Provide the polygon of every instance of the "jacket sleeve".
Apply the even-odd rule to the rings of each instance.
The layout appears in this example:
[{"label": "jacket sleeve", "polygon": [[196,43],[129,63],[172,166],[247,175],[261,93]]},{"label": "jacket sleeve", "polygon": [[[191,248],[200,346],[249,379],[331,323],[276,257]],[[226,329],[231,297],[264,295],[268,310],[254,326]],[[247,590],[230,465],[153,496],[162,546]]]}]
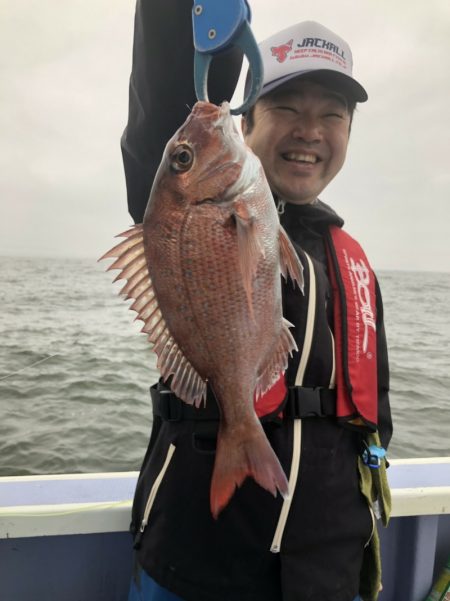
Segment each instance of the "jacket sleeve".
[{"label": "jacket sleeve", "polygon": [[[129,212],[136,223],[142,221],[153,180],[160,162],[166,143],[184,121],[196,101],[193,78],[193,60],[194,54],[191,11],[193,0],[137,0],[135,19],[132,71],[130,79],[128,123],[121,139],[121,145],[125,171]],[[213,61],[208,80],[210,101],[216,103],[230,99],[237,83],[242,62],[242,52],[236,49],[232,49]]]},{"label": "jacket sleeve", "polygon": [[389,367],[387,345],[384,323],[383,306],[380,288],[377,279],[376,281],[377,320],[377,355],[378,389],[378,430],[383,447],[387,450],[392,435],[393,429],[389,397]]}]

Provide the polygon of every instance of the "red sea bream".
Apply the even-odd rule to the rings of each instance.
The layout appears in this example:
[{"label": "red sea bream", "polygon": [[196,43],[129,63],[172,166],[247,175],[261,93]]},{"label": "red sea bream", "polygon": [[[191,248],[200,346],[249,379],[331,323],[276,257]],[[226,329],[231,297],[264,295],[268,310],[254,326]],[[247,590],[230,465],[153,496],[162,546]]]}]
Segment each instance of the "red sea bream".
[{"label": "red sea bream", "polygon": [[134,298],[132,308],[144,323],[143,329],[158,356],[157,367],[165,380],[171,377],[170,388],[185,402],[199,407],[206,399],[207,384],[211,387],[220,408],[221,415],[210,495],[211,511],[215,518],[226,505],[236,489],[249,476],[275,496],[278,489],[283,495],[288,494],[288,482],[281,466],[267,439],[254,410],[254,401],[278,379],[296,345],[282,312],[280,272],[291,277],[301,288],[303,284],[302,268],[294,250],[279,222],[277,211],[260,162],[239,137],[226,102],[220,106],[198,101],[185,122],[168,143],[155,179],[143,221],[121,235],[126,239],[101,258],[117,257],[109,269],[122,269],[117,279],[125,278],[127,282],[122,291],[126,298]]}]

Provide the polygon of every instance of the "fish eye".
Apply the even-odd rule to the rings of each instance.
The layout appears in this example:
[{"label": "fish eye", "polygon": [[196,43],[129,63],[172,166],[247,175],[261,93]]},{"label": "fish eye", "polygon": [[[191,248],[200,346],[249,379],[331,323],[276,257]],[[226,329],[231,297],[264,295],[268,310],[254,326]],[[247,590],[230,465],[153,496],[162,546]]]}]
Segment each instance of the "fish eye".
[{"label": "fish eye", "polygon": [[184,144],[180,144],[174,151],[171,156],[171,167],[177,172],[182,172],[186,171],[190,169],[193,163],[194,155],[193,151],[190,146]]}]

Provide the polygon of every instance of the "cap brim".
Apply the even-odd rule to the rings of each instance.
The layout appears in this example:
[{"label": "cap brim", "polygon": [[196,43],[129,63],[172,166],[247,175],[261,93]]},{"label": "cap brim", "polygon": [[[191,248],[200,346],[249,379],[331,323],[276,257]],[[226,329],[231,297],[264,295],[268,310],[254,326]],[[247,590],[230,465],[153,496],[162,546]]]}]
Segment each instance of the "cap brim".
[{"label": "cap brim", "polygon": [[263,86],[259,98],[287,82],[293,79],[301,77],[307,77],[316,81],[326,86],[330,86],[336,91],[342,92],[346,96],[357,102],[364,102],[368,100],[368,96],[365,90],[356,80],[349,76],[337,71],[328,69],[323,69],[319,70],[313,70],[301,71],[287,75],[271,82]]}]

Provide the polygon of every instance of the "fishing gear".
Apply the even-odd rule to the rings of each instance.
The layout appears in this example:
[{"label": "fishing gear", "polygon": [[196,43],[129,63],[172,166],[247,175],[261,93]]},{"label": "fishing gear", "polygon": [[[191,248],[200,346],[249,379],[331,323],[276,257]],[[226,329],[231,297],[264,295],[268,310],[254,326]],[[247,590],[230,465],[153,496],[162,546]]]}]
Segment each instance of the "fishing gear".
[{"label": "fishing gear", "polygon": [[372,469],[379,469],[381,465],[382,461],[386,455],[386,450],[382,447],[374,445],[368,445],[364,440],[363,442],[364,449],[361,455],[364,464]]},{"label": "fishing gear", "polygon": [[195,51],[194,58],[194,81],[197,100],[208,101],[207,83],[209,67],[213,57],[233,46],[239,47],[247,58],[249,62],[249,72],[251,79],[248,94],[241,106],[230,111],[234,115],[245,113],[254,103],[258,98],[263,82],[263,64],[259,49],[250,27],[251,11],[247,0],[227,0],[222,2],[217,0],[195,0],[192,11],[193,33]]}]

